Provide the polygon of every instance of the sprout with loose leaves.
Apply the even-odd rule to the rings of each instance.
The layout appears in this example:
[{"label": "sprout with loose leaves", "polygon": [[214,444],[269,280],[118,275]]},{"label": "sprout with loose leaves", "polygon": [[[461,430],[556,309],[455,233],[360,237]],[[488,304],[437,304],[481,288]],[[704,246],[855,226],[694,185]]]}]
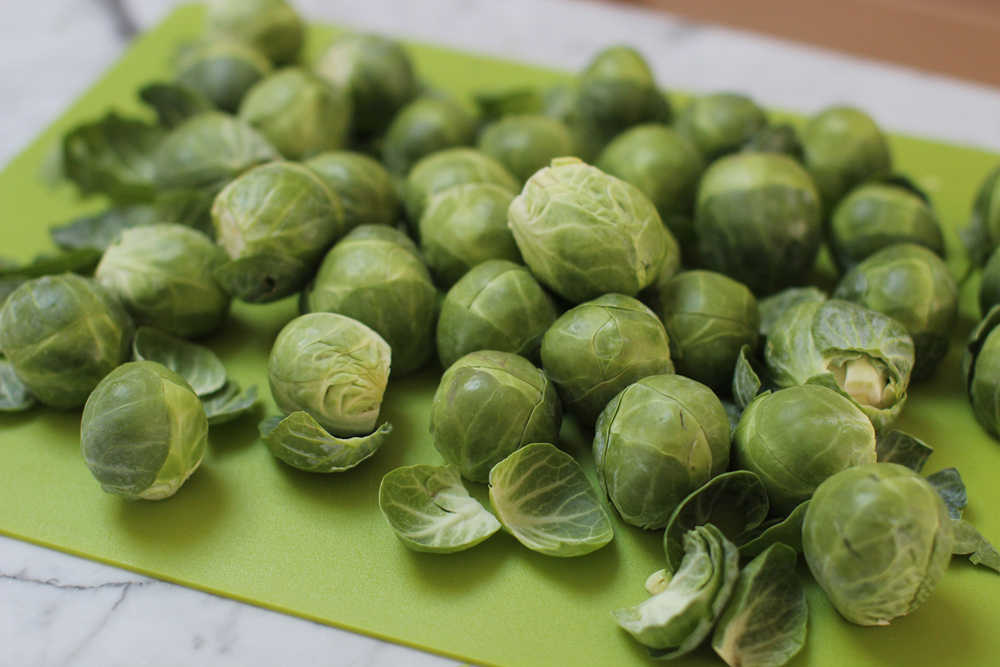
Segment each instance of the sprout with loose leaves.
[{"label": "sprout with loose leaves", "polygon": [[506,115],[485,127],[480,134],[478,144],[479,149],[502,164],[522,183],[526,181],[537,171],[547,166],[555,158],[577,154],[573,135],[565,123],[555,118],[538,114]]},{"label": "sprout with loose leaves", "polygon": [[412,167],[423,158],[444,149],[472,144],[474,138],[475,128],[474,120],[466,110],[453,101],[429,97],[423,97],[410,102],[398,112],[387,129],[382,144],[381,154],[383,162],[390,172],[399,175],[406,175]]},{"label": "sprout with loose leaves", "polygon": [[193,90],[211,102],[215,107],[228,112],[235,112],[249,89],[271,72],[271,64],[265,55],[252,46],[235,40],[223,40],[203,43],[189,48],[178,61],[177,82]]},{"label": "sprout with loose leaves", "polygon": [[333,151],[319,154],[303,163],[315,172],[338,197],[344,211],[344,224],[346,229],[352,229],[361,224],[395,224],[399,218],[401,203],[391,176],[377,160],[362,154],[348,151]]},{"label": "sprout with loose leaves", "polygon": [[258,49],[277,65],[294,62],[298,57],[305,39],[305,25],[302,19],[286,0],[212,0],[208,6],[207,28],[210,35],[223,37],[248,43]]},{"label": "sprout with loose leaves", "polygon": [[750,98],[739,93],[721,92],[697,97],[680,112],[677,122],[677,129],[679,133],[689,139],[709,163],[724,155],[738,150],[766,126],[767,120],[764,111]]}]

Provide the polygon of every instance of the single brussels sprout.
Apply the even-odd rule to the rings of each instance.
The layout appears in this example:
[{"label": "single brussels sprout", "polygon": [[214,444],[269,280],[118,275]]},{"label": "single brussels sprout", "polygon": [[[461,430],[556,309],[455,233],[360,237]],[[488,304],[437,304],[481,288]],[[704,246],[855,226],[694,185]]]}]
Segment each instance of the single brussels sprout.
[{"label": "single brussels sprout", "polygon": [[940,256],[944,256],[944,243],[941,228],[936,215],[928,203],[910,191],[898,186],[882,183],[870,183],[858,187],[840,201],[832,213],[829,237],[830,247],[838,264],[844,269],[848,269],[883,248],[899,243],[915,243],[923,246]]},{"label": "single brussels sprout", "polygon": [[612,398],[629,385],[647,376],[673,372],[668,336],[662,323],[651,310],[636,299],[618,294],[608,294],[571,309],[558,318],[543,336],[541,347],[542,366],[559,389],[565,408],[576,415],[583,424],[590,426]]},{"label": "single brussels sprout", "polygon": [[223,265],[216,275],[225,288],[237,298],[252,302],[272,301],[293,293],[303,288],[328,247],[346,232],[343,210],[337,195],[310,168],[290,162],[276,162],[254,168],[227,185],[214,200],[212,217],[217,239],[233,261]]},{"label": "single brussels sprout", "polygon": [[273,455],[291,467],[308,472],[319,473],[336,473],[352,469],[374,455],[392,432],[392,424],[385,423],[369,434],[355,437],[339,437],[331,434],[308,412],[297,410],[286,416],[276,416],[263,420],[258,426],[259,433]]},{"label": "single brussels sprout", "polygon": [[304,293],[303,309],[308,312],[334,312],[354,319],[370,327],[385,339],[392,350],[393,376],[401,376],[421,367],[432,354],[434,346],[433,337],[438,305],[438,293],[412,242],[401,232],[385,225],[363,225],[356,228],[335,245],[325,257],[312,284]]},{"label": "single brussels sprout", "polygon": [[474,120],[467,111],[456,103],[449,100],[427,97],[414,100],[400,109],[387,129],[382,144],[382,161],[391,172],[403,176],[422,158],[444,149],[471,144],[474,140],[475,126]]},{"label": "single brussels sprout", "polygon": [[813,576],[839,613],[851,622],[863,625],[884,625],[915,610],[930,596],[951,559],[953,537],[952,522],[939,495],[927,481],[906,467],[891,463],[873,463],[841,471],[820,485],[810,502],[803,525],[803,543],[805,559]]},{"label": "single brussels sprout", "polygon": [[847,107],[830,107],[813,117],[806,125],[801,135],[805,166],[812,176],[821,195],[824,211],[829,212],[846,193],[861,183],[887,175],[891,169],[891,157],[887,139],[873,119],[860,110]]},{"label": "single brussels sprout", "polygon": [[770,153],[741,153],[717,160],[706,171],[699,187],[694,228],[699,255],[706,268],[724,273],[746,284],[757,294],[767,294],[801,281],[813,266],[821,241],[820,199],[812,180],[799,164],[787,156]]},{"label": "single brussels sprout", "polygon": [[210,395],[223,388],[227,381],[226,369],[219,358],[211,349],[170,335],[152,327],[142,326],[137,328],[132,344],[133,359],[137,361],[155,361],[181,376],[195,393],[199,397]]},{"label": "single brussels sprout", "polygon": [[994,251],[983,269],[980,286],[978,294],[978,301],[981,315],[985,315],[996,305],[1000,304],[1000,252]]},{"label": "single brussels sprout", "polygon": [[895,319],[853,303],[837,299],[825,301],[805,301],[789,308],[777,319],[765,345],[765,358],[772,382],[779,387],[818,383],[841,392],[855,402],[871,420],[877,431],[883,431],[894,422],[903,408],[914,362],[914,344],[904,326]]},{"label": "single brussels sprout", "polygon": [[355,320],[335,313],[312,313],[296,317],[281,330],[269,354],[268,371],[271,392],[277,406],[284,412],[305,411],[333,434],[339,436],[371,434],[375,427],[390,371],[391,351],[389,345],[374,330]]},{"label": "single brussels sprout", "polygon": [[81,420],[81,446],[85,463],[106,492],[130,499],[160,500],[172,496],[200,465],[206,451],[208,422],[201,402],[182,377],[157,363],[146,360],[123,364],[104,377],[87,399]]},{"label": "single brussels sprout", "polygon": [[680,112],[677,121],[677,131],[691,141],[709,163],[725,154],[737,151],[767,125],[767,119],[763,110],[750,98],[741,94],[726,92],[720,92],[697,97]]},{"label": "single brussels sprout", "polygon": [[708,271],[697,270],[678,273],[659,292],[658,312],[665,325],[671,346],[671,357],[678,372],[708,385],[719,392],[728,389],[732,381],[734,368],[741,348],[745,345],[756,348],[758,341],[759,313],[756,299],[746,286],[724,275]]},{"label": "single brussels sprout", "polygon": [[580,112],[579,95],[580,87],[577,81],[554,85],[544,90],[541,95],[541,105],[540,112],[544,115],[561,121],[570,130],[575,149],[574,155],[587,162],[592,162],[598,155],[610,137],[605,137],[594,129],[591,122]]},{"label": "single brussels sprout", "polygon": [[344,210],[345,227],[350,230],[361,224],[395,224],[399,216],[401,204],[392,178],[386,169],[376,160],[363,154],[347,151],[324,152],[303,163],[318,174],[330,190],[337,194]]},{"label": "single brussels sprout", "polygon": [[666,98],[658,89],[649,65],[637,51],[627,46],[612,46],[597,53],[579,76],[579,89],[577,101],[578,113],[605,141],[634,125],[646,122],[669,122],[671,118],[671,108]]},{"label": "single brussels sprout", "polygon": [[437,344],[439,358],[443,367],[447,368],[464,355],[477,350],[497,350],[517,354],[531,360],[537,359],[542,337],[556,319],[557,313],[553,302],[525,267],[503,260],[491,260],[478,265],[466,274],[445,296],[437,326]]},{"label": "single brussels sprout", "polygon": [[209,42],[194,46],[184,53],[178,61],[177,82],[193,90],[207,99],[216,107],[226,112],[235,112],[244,96],[251,87],[270,73],[272,67],[266,56],[255,48],[244,43],[232,40]]},{"label": "single brussels sprout", "polygon": [[876,461],[876,435],[872,424],[865,414],[849,400],[835,391],[817,385],[802,385],[759,396],[744,411],[734,436],[734,460],[736,466],[756,473],[767,488],[772,505],[780,512],[787,513],[802,501],[807,500],[824,480],[844,469]]},{"label": "single brussels sprout", "polygon": [[892,317],[904,326],[912,338],[915,350],[915,361],[912,373],[915,380],[930,375],[947,352],[957,315],[958,301],[957,283],[940,257],[923,246],[907,243],[889,246],[877,252],[858,264],[842,277],[832,297],[857,303],[865,307]]},{"label": "single brussels sprout", "polygon": [[574,138],[569,128],[560,120],[542,115],[523,114],[506,116],[484,128],[478,142],[479,149],[502,164],[522,183],[526,181],[537,171],[545,167],[555,158],[576,155]]},{"label": "single brussels sprout", "polygon": [[979,189],[973,204],[970,221],[967,227],[960,232],[964,244],[974,264],[982,265],[993,252],[1000,241],[1000,167],[997,167],[986,176]]},{"label": "single brussels sprout", "polygon": [[39,401],[48,406],[64,409],[79,407],[102,378],[128,359],[133,331],[132,321],[123,306],[95,281],[68,273],[30,280],[23,283],[8,296],[0,312],[0,351],[11,364],[16,375]]},{"label": "single brussels sprout", "polygon": [[286,64],[296,61],[303,45],[305,36],[305,25],[302,19],[286,0],[212,0],[208,6],[207,25],[209,33],[244,42],[258,49],[275,64]]},{"label": "single brussels sprout", "polygon": [[964,381],[970,400],[974,415],[986,431],[995,437],[1000,437],[1000,329],[996,329],[1000,321],[1000,306],[994,306],[971,332],[967,341],[962,363]]},{"label": "single brussels sprout", "polygon": [[597,167],[639,188],[654,204],[661,218],[683,247],[691,246],[693,239],[693,222],[695,198],[698,185],[705,163],[694,144],[672,128],[651,124],[631,128],[612,140],[605,148],[596,162]]},{"label": "single brussels sprout", "polygon": [[493,466],[526,444],[541,441],[556,442],[561,422],[561,408],[555,389],[545,374],[522,357],[511,353],[496,351],[477,351],[462,357],[446,370],[435,393],[431,410],[430,429],[435,446],[445,460],[459,467],[463,477],[472,481],[487,482]]},{"label": "single brussels sprout", "polygon": [[722,404],[709,388],[691,379],[672,374],[647,376],[624,389],[609,402],[597,419],[593,447],[598,480],[625,523],[648,529],[663,528],[678,505],[685,497],[728,467],[730,442],[729,422]]},{"label": "single brussels sprout", "polygon": [[541,282],[571,302],[578,303],[612,292],[633,296],[656,279],[669,252],[676,242],[661,220],[652,202],[637,188],[575,158],[560,158],[531,177],[509,209],[509,223],[518,247],[527,265]]},{"label": "single brussels sprout", "polygon": [[803,150],[799,136],[794,126],[786,124],[768,125],[761,128],[742,146],[741,150],[747,152],[763,152],[784,154],[798,161],[802,160]]}]

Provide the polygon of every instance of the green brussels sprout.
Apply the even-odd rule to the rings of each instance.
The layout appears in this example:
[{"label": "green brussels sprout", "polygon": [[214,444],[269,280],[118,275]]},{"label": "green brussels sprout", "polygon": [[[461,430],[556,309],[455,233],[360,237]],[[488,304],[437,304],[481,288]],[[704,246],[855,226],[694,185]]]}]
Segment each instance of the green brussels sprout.
[{"label": "green brussels sprout", "polygon": [[990,256],[982,272],[981,281],[978,294],[978,301],[981,315],[988,313],[994,306],[1000,304],[1000,252],[994,251]]},{"label": "green brussels sprout", "polygon": [[214,270],[227,261],[225,252],[202,233],[178,224],[155,224],[124,230],[115,242],[105,251],[94,277],[105,288],[120,299],[137,323],[150,325],[180,337],[196,337],[210,333],[222,324],[229,310],[230,297],[214,277]]},{"label": "green brussels sprout", "polygon": [[474,120],[466,110],[452,101],[428,97],[423,97],[415,100],[400,109],[387,129],[382,145],[382,160],[386,167],[395,174],[404,175],[423,157],[444,149],[471,144],[474,138],[475,128]]},{"label": "green brussels sprout", "polygon": [[721,274],[708,271],[698,270],[678,273],[664,285],[660,292],[657,311],[664,323],[671,344],[671,357],[678,372],[708,385],[718,392],[728,389],[732,381],[734,368],[741,349],[745,344],[755,349],[758,342],[759,313],[756,299],[746,286]]},{"label": "green brussels sprout", "polygon": [[375,429],[390,369],[391,351],[385,340],[369,327],[348,317],[333,313],[310,313],[295,318],[280,331],[269,355],[268,371],[271,393],[278,408],[286,413],[304,410],[334,435],[367,435]]},{"label": "green brussels sprout", "polygon": [[612,46],[597,53],[580,75],[577,103],[578,113],[605,142],[631,126],[646,122],[669,122],[671,118],[671,109],[666,97],[658,90],[653,74],[648,64],[635,49],[625,46]]},{"label": "green brussels sprout", "polygon": [[123,364],[104,377],[89,396],[84,407],[81,424],[81,446],[85,463],[106,492],[130,499],[160,500],[172,496],[200,465],[206,451],[208,423],[201,401],[182,377],[160,364],[150,361],[136,361]]},{"label": "green brussels sprout", "polygon": [[437,349],[442,366],[447,368],[465,354],[478,350],[496,350],[514,353],[533,360],[537,358],[542,337],[555,320],[557,313],[553,302],[525,267],[503,260],[491,260],[480,264],[470,271],[449,290],[443,301],[437,327]]},{"label": "green brussels sprout", "polygon": [[747,152],[757,152],[782,153],[800,162],[803,157],[803,150],[799,136],[794,126],[786,124],[768,125],[761,128],[742,146],[741,150]]},{"label": "green brussels sprout", "polygon": [[286,0],[212,0],[208,6],[207,25],[209,33],[244,42],[258,49],[275,64],[286,64],[296,61],[303,45],[305,36],[305,23]]},{"label": "green brussels sprout", "polygon": [[618,294],[609,294],[574,307],[558,318],[543,336],[541,347],[542,366],[558,388],[565,407],[586,425],[590,426],[612,398],[628,386],[646,376],[674,372],[666,329],[654,312],[634,298]]},{"label": "green brussels sprout", "polygon": [[431,411],[430,428],[435,447],[446,461],[459,467],[463,477],[472,481],[487,482],[492,467],[526,444],[537,442],[555,442],[561,425],[561,408],[555,389],[545,374],[522,357],[512,353],[482,350],[471,353],[459,359],[446,370],[434,395]]},{"label": "green brussels sprout", "polygon": [[851,301],[894,318],[904,326],[912,338],[915,350],[915,361],[912,374],[917,379],[929,376],[947,352],[958,309],[958,290],[957,283],[940,257],[923,246],[904,242],[887,247],[873,254],[845,274],[833,294],[834,298]]},{"label": "green brussels sprout", "polygon": [[846,193],[861,183],[887,175],[891,169],[891,157],[887,139],[873,119],[860,110],[847,107],[830,107],[813,117],[806,125],[801,135],[805,166],[812,176],[821,195],[824,211],[829,212]]},{"label": "green brussels sprout", "polygon": [[323,151],[341,148],[346,143],[351,115],[350,99],[342,89],[336,88],[314,74],[300,68],[287,68],[270,75],[253,86],[242,100],[238,116],[258,130],[288,159],[298,160]]},{"label": "green brussels sprout", "polygon": [[384,225],[363,225],[356,228],[337,243],[325,257],[312,284],[304,293],[303,309],[308,312],[334,312],[355,319],[371,328],[384,338],[392,350],[394,376],[401,376],[422,366],[432,354],[438,293],[412,241],[398,230]]},{"label": "green brussels sprout", "polygon": [[598,480],[625,523],[648,529],[662,529],[679,503],[715,475],[725,471],[729,463],[730,441],[729,421],[722,403],[708,387],[688,378],[672,374],[647,376],[625,388],[610,401],[597,419],[593,447]]},{"label": "green brussels sprout", "polygon": [[694,144],[673,129],[662,125],[642,125],[625,131],[608,144],[596,162],[598,168],[639,188],[654,204],[661,218],[683,247],[691,245],[693,238],[693,220],[695,199],[699,182],[705,163]]},{"label": "green brussels sprout", "polygon": [[520,194],[510,205],[508,223],[525,262],[539,280],[561,296],[575,304],[612,292],[633,296],[653,283],[676,242],[661,220],[652,202],[637,188],[575,158],[560,158],[531,177]]},{"label": "green brussels sprout", "polygon": [[699,256],[707,268],[724,273],[744,283],[757,293],[766,294],[801,281],[813,266],[821,241],[820,198],[809,176],[792,158],[780,154],[750,152],[728,156],[713,163],[703,175],[696,203],[695,233]]},{"label": "green brussels sprout", "polygon": [[962,363],[964,381],[970,400],[974,415],[986,431],[995,437],[1000,437],[1000,331],[996,328],[1000,320],[1000,307],[994,306],[975,327],[968,337]]},{"label": "green brussels sprout", "polygon": [[850,400],[833,390],[818,385],[801,385],[758,396],[743,412],[734,435],[734,460],[737,467],[755,472],[767,489],[772,506],[782,513],[787,513],[800,503],[810,498],[820,483],[841,470],[876,461],[876,434],[871,422]]},{"label": "green brussels sprout", "polygon": [[309,168],[295,163],[275,162],[251,169],[225,187],[215,199],[212,209],[212,219],[218,241],[233,261],[223,265],[217,275],[227,290],[236,297],[251,302],[273,301],[303,288],[328,247],[346,232],[343,210],[337,195]]},{"label": "green brussels sprout", "polygon": [[400,211],[400,200],[390,173],[376,160],[363,154],[347,151],[333,151],[319,154],[303,163],[318,174],[330,190],[337,194],[344,210],[345,227],[350,230],[361,224],[396,224]]},{"label": "green brussels sprout", "polygon": [[982,265],[1000,243],[1000,167],[997,167],[986,176],[979,189],[973,204],[969,226],[961,231],[962,239],[970,256],[975,264]]},{"label": "green brussels sprout", "polygon": [[68,273],[25,281],[9,295],[0,310],[0,351],[10,363],[16,375],[39,401],[52,407],[64,409],[79,407],[102,378],[129,358],[133,324],[124,307],[102,287],[92,280]]},{"label": "green brussels sprout", "polygon": [[830,247],[837,262],[843,269],[848,269],[881,249],[897,243],[915,243],[923,246],[940,256],[944,256],[944,242],[941,228],[936,215],[928,203],[912,192],[899,186],[882,183],[870,183],[858,187],[839,202],[831,216],[829,239]]},{"label": "green brussels sprout", "polygon": [[886,625],[894,619],[914,611],[930,596],[951,560],[953,537],[952,522],[938,493],[926,480],[906,467],[891,463],[872,463],[839,472],[821,484],[810,502],[803,525],[803,544],[805,559],[813,576],[839,613],[849,621],[862,625]]},{"label": "green brussels sprout", "polygon": [[348,91],[353,103],[353,129],[363,135],[377,135],[385,130],[396,113],[416,95],[418,87],[412,62],[402,45],[395,41],[377,35],[363,34],[350,34],[338,38],[314,64],[314,71],[335,85]]},{"label": "green brussels sprout", "polygon": [[737,151],[767,125],[767,119],[763,110],[750,98],[741,94],[725,92],[720,92],[697,97],[680,112],[677,121],[677,131],[691,141],[709,163],[722,155]]},{"label": "green brussels sprout", "polygon": [[561,120],[543,115],[522,114],[506,116],[484,128],[478,142],[479,149],[502,164],[522,183],[526,181],[537,171],[548,165],[553,158],[576,155],[574,138],[569,128]]},{"label": "green brussels sprout", "polygon": [[235,112],[244,96],[251,87],[270,73],[272,67],[266,56],[252,46],[233,40],[209,42],[192,47],[182,55],[178,62],[177,81],[210,101],[215,107],[228,112]]},{"label": "green brussels sprout", "polygon": [[598,155],[609,138],[599,135],[580,111],[579,96],[579,82],[573,82],[555,85],[544,90],[541,95],[540,110],[543,115],[559,120],[569,129],[575,149],[574,155],[587,162],[592,162]]}]

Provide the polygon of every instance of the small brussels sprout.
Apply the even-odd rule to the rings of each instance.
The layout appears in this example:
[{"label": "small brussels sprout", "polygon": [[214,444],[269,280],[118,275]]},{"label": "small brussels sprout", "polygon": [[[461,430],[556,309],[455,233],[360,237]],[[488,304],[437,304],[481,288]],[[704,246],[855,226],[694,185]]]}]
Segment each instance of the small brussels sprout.
[{"label": "small brussels sprout", "polygon": [[557,312],[551,299],[525,267],[503,260],[490,260],[475,267],[453,286],[445,296],[437,326],[437,345],[440,362],[446,369],[465,354],[478,350],[497,350],[517,354],[530,359],[537,359],[542,337],[556,319]]},{"label": "small brussels sprout", "polygon": [[363,154],[347,151],[333,151],[319,154],[303,163],[318,174],[330,190],[337,194],[343,207],[345,228],[352,229],[361,224],[396,224],[400,210],[400,200],[391,176],[385,168],[374,159]]},{"label": "small brussels sprout", "polygon": [[207,25],[209,33],[248,43],[258,49],[276,64],[287,64],[297,60],[305,39],[305,23],[286,0],[212,0],[208,6]]},{"label": "small brussels sprout", "polygon": [[273,455],[287,465],[303,471],[317,473],[336,473],[352,469],[374,455],[392,432],[392,424],[386,423],[367,435],[352,437],[339,437],[331,434],[308,412],[297,410],[286,416],[276,416],[263,420],[258,426],[259,433]]},{"label": "small brussels sprout", "polygon": [[303,309],[308,312],[334,312],[357,320],[370,327],[383,337],[392,349],[393,376],[401,376],[422,366],[433,353],[434,325],[437,313],[438,293],[412,242],[401,232],[385,225],[363,225],[356,228],[335,245],[325,257],[312,284],[304,293]]},{"label": "small brussels sprout", "polygon": [[605,148],[596,162],[597,167],[639,188],[654,204],[661,218],[683,247],[689,246],[693,239],[693,220],[696,191],[705,163],[694,144],[673,129],[663,125],[650,124],[631,128],[612,140]]},{"label": "small brussels sprout", "polygon": [[130,499],[160,500],[172,496],[200,465],[206,451],[208,424],[201,402],[182,377],[157,363],[146,360],[123,364],[103,378],[87,399],[81,422],[81,446],[85,463],[106,492]]},{"label": "small brussels sprout", "polygon": [[591,425],[612,398],[629,385],[647,376],[674,372],[666,329],[654,312],[634,298],[616,294],[608,294],[571,309],[558,318],[543,336],[541,347],[541,360],[546,372],[559,389],[565,408],[576,415],[585,425]]},{"label": "small brussels sprout", "polygon": [[677,121],[677,131],[691,141],[709,163],[721,156],[738,150],[766,126],[767,120],[764,111],[750,98],[741,94],[726,92],[720,92],[697,97],[680,112]]},{"label": "small brussels sprout", "polygon": [[757,294],[766,294],[802,280],[812,267],[821,241],[820,198],[810,176],[790,157],[771,153],[741,153],[720,159],[711,165],[705,173],[700,184],[696,206],[695,233],[699,255],[706,268],[724,273],[746,284]]},{"label": "small brussels sprout", "polygon": [[813,576],[839,613],[849,621],[862,625],[886,625],[894,619],[914,611],[930,596],[947,567],[951,558],[953,538],[952,522],[939,495],[929,483],[911,469],[892,463],[873,463],[842,471],[826,480],[816,491],[809,505],[803,526],[803,543],[805,559]]},{"label": "small brussels sprout", "polygon": [[1000,306],[994,306],[971,332],[967,341],[962,363],[964,381],[970,400],[974,415],[986,431],[995,437],[1000,437],[1000,329],[996,328],[1000,320]]},{"label": "small brussels sprout", "polygon": [[598,480],[625,523],[648,529],[663,528],[679,503],[688,495],[728,466],[730,445],[729,422],[722,404],[709,388],[691,379],[672,374],[647,376],[624,389],[608,403],[597,419],[593,447]]},{"label": "small brussels sprout", "polygon": [[666,98],[658,89],[649,65],[637,51],[627,46],[612,46],[597,53],[579,76],[579,89],[577,101],[578,114],[606,141],[633,125],[646,122],[669,122],[671,115],[670,105]]},{"label": "small brussels sprout", "polygon": [[62,409],[79,407],[102,378],[129,358],[133,326],[131,319],[121,304],[102,287],[92,280],[68,273],[26,281],[9,295],[0,310],[0,351],[10,363],[16,375],[39,401],[49,406]]},{"label": "small brussels sprout", "polygon": [[922,246],[907,243],[889,246],[868,257],[845,274],[833,294],[834,298],[847,300],[892,317],[906,328],[914,343],[915,359],[912,375],[917,379],[929,376],[947,352],[958,309],[958,286],[941,257]]},{"label": "small brussels sprout", "polygon": [[526,181],[537,171],[545,167],[555,158],[576,155],[574,138],[568,127],[560,120],[542,115],[508,115],[484,128],[478,142],[479,149],[502,164],[522,183]]},{"label": "small brussels sprout", "polygon": [[520,195],[514,199],[509,210],[509,225],[525,262],[541,282],[569,301],[578,303],[612,292],[633,296],[654,282],[676,241],[661,220],[652,202],[637,188],[575,158],[559,158],[530,178]]},{"label": "small brussels sprout", "polygon": [[391,172],[403,176],[422,158],[443,149],[472,144],[474,137],[474,120],[466,110],[453,101],[423,96],[401,108],[387,129],[382,145],[382,161]]},{"label": "small brussels sprout", "polygon": [[973,204],[970,221],[967,227],[960,232],[964,244],[974,264],[980,265],[984,263],[1000,243],[1000,167],[997,167],[987,175],[980,186]]},{"label": "small brussels sprout", "polygon": [[522,357],[511,353],[495,351],[477,351],[462,357],[446,370],[435,393],[431,410],[430,429],[435,447],[446,461],[459,467],[463,476],[472,481],[487,482],[493,466],[526,444],[545,441],[556,442],[561,422],[561,408],[555,389],[545,374]]},{"label": "small brussels sprout", "polygon": [[846,270],[883,248],[899,243],[915,243],[923,246],[942,257],[944,253],[944,243],[941,228],[936,215],[928,203],[907,189],[894,185],[879,183],[870,183],[858,187],[840,201],[832,213],[829,238],[830,247],[838,264]]},{"label": "small brussels sprout", "polygon": [[375,427],[390,371],[391,351],[389,345],[374,330],[355,320],[335,313],[312,313],[296,317],[281,330],[269,354],[268,371],[271,392],[277,406],[284,412],[305,411],[333,434],[339,436],[371,434]]},{"label": "small brussels sprout", "polygon": [[271,65],[266,56],[252,46],[233,40],[224,40],[205,43],[192,47],[182,55],[178,62],[177,81],[206,98],[216,107],[226,112],[235,112],[244,96],[251,87],[271,72]]},{"label": "small brussels sprout", "polygon": [[978,301],[981,315],[985,315],[996,305],[1000,304],[1000,251],[994,251],[983,269],[978,296]]}]

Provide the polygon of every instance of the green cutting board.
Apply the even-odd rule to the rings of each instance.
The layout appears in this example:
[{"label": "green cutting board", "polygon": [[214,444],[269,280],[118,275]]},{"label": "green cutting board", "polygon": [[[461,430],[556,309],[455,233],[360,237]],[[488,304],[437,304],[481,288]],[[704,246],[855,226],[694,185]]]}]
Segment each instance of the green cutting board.
[{"label": "green cutting board", "polygon": [[[212,430],[206,462],[173,499],[160,502],[126,502],[102,492],[83,464],[78,445],[79,412],[38,411],[0,417],[0,533],[243,601],[474,662],[513,665],[647,665],[646,652],[615,626],[609,610],[643,601],[645,576],[663,566],[660,536],[617,523],[615,541],[591,556],[569,559],[548,558],[526,550],[504,533],[467,552],[445,556],[412,553],[397,541],[376,507],[378,483],[385,472],[400,465],[441,462],[428,436],[428,411],[439,370],[391,382],[382,414],[396,426],[391,439],[378,454],[354,471],[337,475],[309,475],[276,462],[257,438],[255,417]],[[807,589],[811,614],[807,645],[793,665],[997,665],[1000,576],[956,559],[932,598],[918,611],[884,628],[857,628],[839,618],[814,584]],[[118,63],[0,175],[0,223],[3,227],[3,254],[26,258],[50,247],[46,227],[99,207],[101,202],[80,202],[68,186],[53,191],[40,183],[39,173],[53,144],[66,129],[113,108],[136,112],[135,89],[151,79],[167,76],[176,44],[199,33],[201,10],[187,6],[141,38]],[[1000,447],[974,422],[959,380],[960,345],[955,345],[934,379],[914,389],[902,425],[936,447],[926,471],[957,465],[967,481],[971,501],[967,517],[1000,543]],[[950,229],[964,222],[976,187],[999,157],[977,150],[899,136],[891,140],[898,165],[927,188]],[[412,45],[419,71],[434,84],[464,96],[487,82],[493,87],[563,81],[568,74],[422,45]],[[225,333],[209,341],[238,381],[266,388],[265,359],[275,334],[296,312],[294,299],[267,306],[237,305]],[[563,444],[590,466],[588,438],[569,427]],[[970,284],[956,341],[969,329],[976,314]],[[678,665],[722,664],[705,647]],[[333,29],[315,29],[309,48],[314,54]]]}]

